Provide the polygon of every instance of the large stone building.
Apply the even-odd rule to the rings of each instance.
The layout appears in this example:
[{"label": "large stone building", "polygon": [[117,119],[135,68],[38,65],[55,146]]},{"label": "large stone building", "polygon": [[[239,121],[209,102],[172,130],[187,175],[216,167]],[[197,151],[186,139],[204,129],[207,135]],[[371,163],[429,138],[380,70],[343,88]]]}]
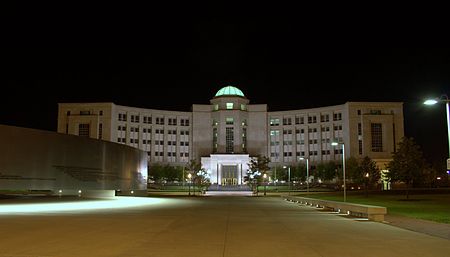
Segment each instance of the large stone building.
[{"label": "large stone building", "polygon": [[[368,156],[377,162],[380,168],[384,168],[384,164],[391,160],[391,156],[404,134],[403,121],[403,104],[396,102],[349,102],[339,105],[308,109],[268,112],[266,104],[252,104],[237,87],[227,86],[218,91],[207,105],[194,104],[191,112],[168,111],[121,106],[113,103],[59,103],[58,132],[100,139],[133,146],[147,152],[149,163],[167,163],[173,165],[184,165],[192,159],[201,160],[202,164],[211,174],[211,183],[224,184],[241,184],[248,167],[249,158],[258,155],[270,157],[272,166],[292,165],[298,162],[302,162],[301,157],[308,158],[311,166],[323,161],[342,160],[342,145],[345,145],[345,157],[361,157]],[[330,145],[334,140],[340,143],[337,147]]]}]

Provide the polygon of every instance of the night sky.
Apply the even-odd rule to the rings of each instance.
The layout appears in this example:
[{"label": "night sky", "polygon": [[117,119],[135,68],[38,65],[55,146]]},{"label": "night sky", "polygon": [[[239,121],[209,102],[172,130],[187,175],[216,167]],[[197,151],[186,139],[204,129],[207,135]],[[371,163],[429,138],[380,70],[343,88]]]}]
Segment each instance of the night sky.
[{"label": "night sky", "polygon": [[428,25],[438,21],[418,22],[380,22],[373,19],[354,20],[350,18],[330,19],[307,15],[306,10],[297,16],[281,12],[271,13],[223,13],[218,11],[189,13],[178,10],[153,8],[132,12],[136,9],[63,7],[58,12],[51,6],[13,6],[6,9],[7,24],[3,37],[7,44],[2,49],[2,99],[0,105],[0,123],[4,124],[56,131],[58,102],[112,102],[123,105],[154,109],[190,111],[192,104],[206,104],[222,86],[231,85],[240,88],[253,104],[268,104],[269,111],[299,109],[339,104],[349,101],[404,101],[405,135],[416,139],[430,162],[442,162],[448,157],[447,134],[444,105],[429,107],[422,105],[423,98],[450,93],[450,53],[449,40],[435,35],[440,28]]}]

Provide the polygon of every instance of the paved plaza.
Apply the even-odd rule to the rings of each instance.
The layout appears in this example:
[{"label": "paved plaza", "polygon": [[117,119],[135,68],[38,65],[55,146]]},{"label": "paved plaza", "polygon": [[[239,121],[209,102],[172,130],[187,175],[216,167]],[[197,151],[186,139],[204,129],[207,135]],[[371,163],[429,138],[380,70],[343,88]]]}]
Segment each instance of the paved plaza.
[{"label": "paved plaza", "polygon": [[[132,204],[131,198],[120,198],[131,204],[122,208],[115,208],[104,205],[99,200],[88,206],[103,206],[96,210],[85,209],[80,211],[73,208],[61,211],[55,208],[44,211],[27,212],[28,208],[15,210],[15,213],[7,213],[7,208],[13,211],[12,204],[27,202],[43,202],[49,200],[41,199],[36,200],[8,199],[0,200],[0,229],[2,236],[0,243],[0,256],[29,257],[100,256],[147,256],[228,257],[241,256],[246,257],[328,256],[450,256],[450,241],[445,239],[407,230],[386,224],[362,220],[327,212],[285,201],[279,197],[215,196],[198,197],[178,197],[140,198],[137,204]],[[62,198],[51,198],[52,203],[70,200]],[[71,203],[83,202],[87,200],[72,199]]]}]

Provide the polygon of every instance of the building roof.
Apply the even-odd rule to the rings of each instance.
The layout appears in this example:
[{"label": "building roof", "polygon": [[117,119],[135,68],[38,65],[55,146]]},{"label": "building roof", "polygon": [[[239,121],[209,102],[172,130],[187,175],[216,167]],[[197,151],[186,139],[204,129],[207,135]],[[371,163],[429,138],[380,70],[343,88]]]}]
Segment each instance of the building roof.
[{"label": "building roof", "polygon": [[215,97],[226,96],[236,96],[245,97],[242,91],[239,89],[233,86],[227,86],[222,88],[216,93]]}]

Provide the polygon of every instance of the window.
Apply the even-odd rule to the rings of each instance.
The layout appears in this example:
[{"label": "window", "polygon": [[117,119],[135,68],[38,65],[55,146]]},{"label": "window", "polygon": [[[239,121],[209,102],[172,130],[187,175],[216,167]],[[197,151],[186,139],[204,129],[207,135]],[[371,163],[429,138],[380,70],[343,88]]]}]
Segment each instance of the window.
[{"label": "window", "polygon": [[382,136],[382,124],[380,123],[371,123],[371,127],[372,145],[372,151],[375,152],[381,152],[383,151]]},{"label": "window", "polygon": [[324,114],[326,115],[321,115],[321,122],[329,122],[329,114]]},{"label": "window", "polygon": [[358,135],[362,135],[362,128],[361,123],[358,123]]},{"label": "window", "polygon": [[232,118],[226,118],[226,125],[233,125],[234,123],[234,119]]},{"label": "window", "polygon": [[333,116],[333,120],[335,121],[342,120],[342,113],[334,113]]},{"label": "window", "polygon": [[248,150],[246,148],[247,144],[247,129],[245,128],[243,128],[242,139],[242,151],[245,152]]},{"label": "window", "polygon": [[334,130],[342,130],[342,125],[335,125],[334,128]]},{"label": "window", "polygon": [[214,104],[213,109],[215,111],[217,111],[219,109],[219,105],[218,104]]},{"label": "window", "polygon": [[131,115],[131,122],[139,123],[140,119],[139,120],[139,115]]},{"label": "window", "polygon": [[304,117],[302,116],[296,116],[295,119],[295,124],[298,124],[296,125],[300,124],[304,124]]},{"label": "window", "polygon": [[213,128],[213,153],[216,153],[217,151],[218,143],[217,145],[218,137],[218,131],[217,133],[218,129],[217,128]]},{"label": "window", "polygon": [[100,117],[101,116],[103,115],[103,111],[101,109],[99,112]]},{"label": "window", "polygon": [[308,116],[308,123],[317,123],[317,117],[315,116]]},{"label": "window", "polygon": [[227,127],[226,130],[226,153],[233,153],[234,151],[234,129],[231,127]]},{"label": "window", "polygon": [[90,125],[88,124],[79,124],[79,136],[88,137],[89,137],[90,131]]},{"label": "window", "polygon": [[80,115],[90,115],[90,111],[80,111]]},{"label": "window", "polygon": [[156,120],[156,124],[159,125],[164,125],[164,118],[162,117],[157,117]]},{"label": "window", "polygon": [[123,113],[119,113],[118,116],[118,120],[121,121],[127,121],[127,115]]},{"label": "window", "polygon": [[271,136],[276,136],[280,134],[280,131],[278,130],[271,130],[270,133]]},{"label": "window", "polygon": [[321,131],[324,132],[330,131],[330,127],[328,126],[323,126],[322,128],[321,126]]},{"label": "window", "polygon": [[99,133],[98,138],[101,139],[102,139],[103,126],[101,122],[99,125]]},{"label": "window", "polygon": [[283,118],[283,125],[292,125],[292,118]]},{"label": "window", "polygon": [[370,114],[373,115],[380,115],[381,114],[381,110],[370,110]]},{"label": "window", "polygon": [[246,110],[246,105],[245,104],[241,104],[241,110],[244,111]]},{"label": "window", "polygon": [[150,116],[143,116],[143,123],[150,124],[152,124],[152,117]]},{"label": "window", "polygon": [[180,119],[180,125],[183,126],[189,126],[189,119]]},{"label": "window", "polygon": [[270,121],[270,126],[279,126],[280,122],[280,119],[278,118],[271,118]]},{"label": "window", "polygon": [[233,109],[234,104],[232,103],[226,103],[226,109]]},{"label": "window", "polygon": [[177,119],[175,118],[168,118],[168,125],[171,125],[176,126],[177,124]]},{"label": "window", "polygon": [[357,115],[361,115],[361,110],[357,110]]},{"label": "window", "polygon": [[72,112],[68,111],[67,112],[67,116],[70,116],[70,113]]},{"label": "window", "polygon": [[288,134],[292,134],[292,130],[283,130],[283,134],[285,135]]}]

